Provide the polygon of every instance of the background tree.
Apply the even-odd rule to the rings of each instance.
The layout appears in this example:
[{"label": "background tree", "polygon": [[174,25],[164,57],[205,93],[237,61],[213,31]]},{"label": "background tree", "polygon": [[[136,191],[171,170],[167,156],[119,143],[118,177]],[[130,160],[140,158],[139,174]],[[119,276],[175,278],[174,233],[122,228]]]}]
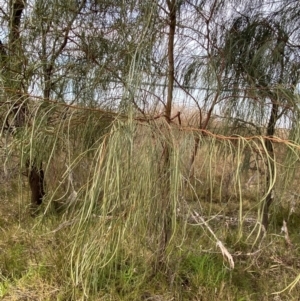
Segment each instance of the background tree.
[{"label": "background tree", "polygon": [[256,127],[257,134],[261,134],[260,129],[265,127],[266,131],[265,147],[268,152],[266,162],[269,171],[266,183],[266,191],[262,222],[266,229],[268,225],[268,209],[272,201],[273,195],[273,189],[275,182],[275,157],[273,145],[269,138],[271,138],[275,135],[276,125],[279,119],[289,111],[294,112],[297,105],[294,99],[294,90],[299,80],[298,75],[294,73],[299,55],[298,51],[288,46],[289,35],[284,23],[279,23],[260,16],[248,17],[242,16],[234,19],[225,39],[225,46],[220,56],[225,60],[226,67],[223,79],[225,89],[230,92],[231,101],[225,103],[224,109],[232,119],[237,118],[250,125],[254,124]]}]

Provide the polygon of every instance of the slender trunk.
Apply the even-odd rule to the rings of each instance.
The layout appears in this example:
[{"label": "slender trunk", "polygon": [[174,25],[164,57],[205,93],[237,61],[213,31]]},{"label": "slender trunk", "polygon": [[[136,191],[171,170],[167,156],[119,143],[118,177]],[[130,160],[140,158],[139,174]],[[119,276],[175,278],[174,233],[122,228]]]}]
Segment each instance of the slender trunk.
[{"label": "slender trunk", "polygon": [[25,121],[26,109],[25,100],[23,96],[22,89],[22,79],[23,61],[22,54],[23,54],[20,36],[21,18],[23,12],[25,7],[25,1],[21,0],[10,0],[10,21],[9,44],[9,58],[8,62],[9,78],[8,88],[10,92],[13,105],[12,109],[14,120],[15,127],[20,127],[24,126]]},{"label": "slender trunk", "polygon": [[51,80],[52,74],[53,66],[51,63],[50,65],[45,67],[44,70],[44,81],[45,85],[44,90],[44,98],[47,102],[50,98],[50,96],[52,88],[52,84]]},{"label": "slender trunk", "polygon": [[168,51],[168,79],[167,98],[167,102],[165,110],[165,116],[168,122],[170,123],[171,119],[171,113],[173,97],[174,79],[174,44],[176,25],[176,0],[167,0],[167,2],[169,10],[169,30]]},{"label": "slender trunk", "polygon": [[266,181],[266,189],[270,191],[269,192],[267,196],[263,205],[263,209],[262,224],[265,228],[266,231],[268,229],[269,221],[269,208],[272,203],[273,199],[273,186],[270,190],[270,187],[273,185],[275,173],[274,150],[272,142],[267,138],[269,138],[274,136],[275,132],[275,128],[276,122],[278,118],[278,112],[279,106],[277,102],[273,102],[272,107],[271,113],[267,128],[267,137],[264,142],[267,152],[268,150],[268,155],[270,158],[266,163],[267,167],[269,170]]},{"label": "slender trunk", "polygon": [[[8,80],[10,95],[13,103],[12,112],[14,116],[14,124],[16,128],[24,127],[26,122],[26,116],[27,106],[23,91],[24,89],[22,82],[22,73],[24,64],[24,60],[20,35],[21,25],[21,18],[25,7],[26,1],[24,0],[10,0],[10,17],[9,50],[9,65],[8,67],[11,73]],[[44,172],[41,166],[39,168],[35,162],[30,165],[28,161],[26,164],[29,183],[31,191],[31,201],[34,206],[41,205],[44,194]]]},{"label": "slender trunk", "polygon": [[39,169],[36,164],[35,162],[32,166],[28,166],[29,174],[28,179],[29,177],[29,183],[31,191],[31,201],[32,205],[41,205],[45,194],[44,187],[44,172],[41,164]]},{"label": "slender trunk", "polygon": [[[170,146],[168,142],[166,142],[164,148],[163,177],[164,181],[162,202],[161,207],[161,219],[162,225],[160,241],[159,252],[159,265],[160,269],[165,269],[166,265],[166,248],[169,242],[171,236],[172,228],[172,212],[170,206]],[[168,77],[167,98],[167,102],[165,108],[165,116],[167,123],[171,123],[171,114],[173,97],[174,79],[174,44],[176,25],[176,0],[167,0],[167,3],[169,11],[168,22],[169,20],[168,51]]]},{"label": "slender trunk", "polygon": [[198,133],[194,134],[194,148],[190,159],[189,166],[189,170],[188,168],[189,174],[189,178],[193,178],[194,176],[194,165],[195,159],[197,155],[199,147],[200,141],[200,137],[201,133],[197,134]]},{"label": "slender trunk", "polygon": [[[189,166],[189,178],[193,178],[194,174],[194,165],[195,159],[197,155],[199,149],[200,141],[201,134],[203,137],[203,132],[198,132],[200,133],[196,133],[194,137],[194,149],[190,159]],[[210,119],[216,102],[218,97],[219,97],[219,93],[217,93],[215,97],[215,99],[211,107],[208,112],[204,122],[202,124],[202,114],[200,110],[200,114],[199,129],[202,130],[206,130]]]}]

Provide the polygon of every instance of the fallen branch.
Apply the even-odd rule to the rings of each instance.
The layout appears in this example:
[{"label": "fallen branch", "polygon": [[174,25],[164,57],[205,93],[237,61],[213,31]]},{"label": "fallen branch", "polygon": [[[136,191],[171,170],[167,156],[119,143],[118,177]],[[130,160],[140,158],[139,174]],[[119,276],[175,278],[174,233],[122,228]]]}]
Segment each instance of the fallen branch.
[{"label": "fallen branch", "polygon": [[225,246],[223,244],[217,237],[211,228],[203,218],[194,210],[193,210],[192,214],[192,218],[199,224],[203,224],[208,230],[212,235],[216,241],[216,246],[219,247],[223,256],[223,258],[227,260],[229,264],[231,269],[234,269],[234,261],[232,256]]}]

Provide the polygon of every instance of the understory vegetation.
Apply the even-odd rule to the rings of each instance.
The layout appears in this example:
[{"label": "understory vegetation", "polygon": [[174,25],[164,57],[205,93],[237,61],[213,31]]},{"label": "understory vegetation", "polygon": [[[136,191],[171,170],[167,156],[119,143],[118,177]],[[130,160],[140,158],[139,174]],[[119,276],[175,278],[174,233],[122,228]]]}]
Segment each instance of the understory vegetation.
[{"label": "understory vegetation", "polygon": [[0,34],[0,156],[2,164],[0,175],[0,299],[8,300],[129,300],[167,301],[176,300],[251,300],[268,301],[299,300],[300,290],[299,224],[300,218],[299,156],[300,152],[299,87],[300,66],[299,25],[300,6],[297,0],[273,1],[204,0],[182,1],[93,1],[5,0],[0,6],[0,22],[3,30]]},{"label": "understory vegetation", "polygon": [[[80,143],[79,137],[85,133],[89,124],[84,122],[76,126],[76,135],[72,135],[72,123],[79,119],[67,122],[70,126],[63,138],[51,134],[36,136],[49,144],[48,163],[44,173],[47,180],[47,193],[42,206],[33,214],[30,205],[30,192],[24,175],[19,176],[16,159],[19,151],[25,152],[26,147],[19,143],[8,153],[1,185],[1,296],[6,300],[223,300],[297,300],[300,286],[288,287],[297,277],[299,269],[299,232],[298,179],[296,175],[286,183],[286,169],[297,168],[296,163],[290,164],[286,157],[292,147],[296,151],[297,147],[276,138],[276,178],[274,182],[274,203],[270,212],[270,224],[267,234],[259,222],[265,194],[265,182],[268,171],[261,159],[267,154],[259,147],[264,144],[261,137],[225,139],[221,136],[201,136],[201,148],[195,160],[195,174],[190,180],[187,167],[194,137],[200,133],[176,126],[169,127],[165,122],[142,123],[116,120],[109,124],[102,122],[106,134],[99,132],[93,143]],[[163,227],[163,216],[170,214],[170,237],[164,252],[160,252]],[[170,151],[169,180],[165,174],[162,162],[163,146],[167,139]],[[168,198],[170,213],[163,210],[163,198]]]}]

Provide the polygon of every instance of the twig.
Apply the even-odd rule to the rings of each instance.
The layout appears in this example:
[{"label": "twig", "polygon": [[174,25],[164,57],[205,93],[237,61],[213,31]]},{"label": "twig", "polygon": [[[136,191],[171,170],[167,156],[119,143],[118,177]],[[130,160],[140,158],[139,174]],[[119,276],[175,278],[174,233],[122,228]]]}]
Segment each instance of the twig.
[{"label": "twig", "polygon": [[225,246],[223,244],[217,237],[211,228],[203,218],[194,210],[193,211],[192,216],[194,219],[194,220],[199,222],[200,221],[209,231],[212,235],[216,241],[216,246],[219,247],[224,258],[228,261],[229,264],[231,269],[234,269],[234,261],[232,256]]},{"label": "twig", "polygon": [[281,229],[281,233],[282,232],[286,235],[284,235],[286,243],[287,243],[288,247],[292,247],[293,246],[289,236],[287,225],[286,221],[284,219],[283,221],[283,225]]}]

